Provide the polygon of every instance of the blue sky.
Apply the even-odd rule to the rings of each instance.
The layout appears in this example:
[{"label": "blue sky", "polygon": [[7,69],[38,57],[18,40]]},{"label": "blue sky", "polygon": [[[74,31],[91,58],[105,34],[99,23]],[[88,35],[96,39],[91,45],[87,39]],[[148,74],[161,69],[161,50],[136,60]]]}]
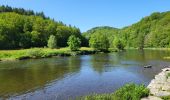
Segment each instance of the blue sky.
[{"label": "blue sky", "polygon": [[8,5],[14,7],[21,7],[26,9],[30,9],[36,11],[42,11],[46,14],[45,15],[58,21],[58,20],[62,21],[67,24],[75,25],[75,26],[80,28],[82,32],[86,31],[91,28],[98,26],[110,26],[120,28],[130,25],[138,21],[142,18],[149,15],[154,12],[159,12],[170,11],[170,0],[0,0],[0,4],[3,5]]}]

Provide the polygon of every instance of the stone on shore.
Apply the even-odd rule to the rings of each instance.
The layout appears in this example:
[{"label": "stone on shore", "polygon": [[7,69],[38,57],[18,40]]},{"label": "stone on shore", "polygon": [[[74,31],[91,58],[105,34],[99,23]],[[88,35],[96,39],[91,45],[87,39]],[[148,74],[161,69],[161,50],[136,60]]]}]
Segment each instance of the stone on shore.
[{"label": "stone on shore", "polygon": [[150,97],[143,98],[140,100],[163,100],[161,98],[153,96],[148,96]]},{"label": "stone on shore", "polygon": [[155,76],[155,80],[154,78],[149,85],[148,84],[148,88],[150,89],[150,94],[154,96],[161,97],[166,96],[170,96],[170,76],[169,78],[168,73],[170,73],[170,68],[166,68],[162,69],[162,72]]}]

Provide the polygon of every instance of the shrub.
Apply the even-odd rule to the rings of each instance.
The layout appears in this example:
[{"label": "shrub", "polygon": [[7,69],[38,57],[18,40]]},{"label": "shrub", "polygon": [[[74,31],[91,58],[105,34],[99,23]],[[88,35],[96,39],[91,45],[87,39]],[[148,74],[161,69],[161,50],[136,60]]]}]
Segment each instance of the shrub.
[{"label": "shrub", "polygon": [[97,50],[104,51],[108,51],[109,45],[109,41],[107,36],[105,35],[107,34],[95,33],[94,35],[93,33],[89,41],[90,48],[91,47]]},{"label": "shrub", "polygon": [[56,48],[57,46],[57,41],[55,36],[54,35],[50,35],[48,42],[48,47],[52,49]]},{"label": "shrub", "polygon": [[67,44],[68,44],[71,51],[75,51],[79,50],[79,49],[81,45],[81,40],[77,37],[73,35],[71,35],[68,40]]},{"label": "shrub", "polygon": [[117,38],[115,38],[113,42],[113,46],[117,49],[120,50],[124,50],[125,45],[124,45],[123,41]]},{"label": "shrub", "polygon": [[146,89],[144,85],[142,85],[128,84],[124,86],[119,89],[113,93],[111,94],[103,94],[99,95],[97,94],[89,96],[87,96],[80,99],[82,100],[139,100],[144,97],[147,97],[149,94],[149,90],[147,88]]},{"label": "shrub", "polygon": [[170,96],[165,96],[160,98],[164,99],[162,100],[170,100]]},{"label": "shrub", "polygon": [[31,49],[27,51],[27,55],[30,57],[35,58],[39,57],[43,57],[44,54],[41,49]]}]

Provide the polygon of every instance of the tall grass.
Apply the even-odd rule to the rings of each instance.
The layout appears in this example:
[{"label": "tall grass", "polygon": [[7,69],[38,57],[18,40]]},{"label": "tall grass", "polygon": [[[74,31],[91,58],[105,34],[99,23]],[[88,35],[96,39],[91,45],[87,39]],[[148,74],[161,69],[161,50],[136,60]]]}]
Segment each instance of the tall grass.
[{"label": "tall grass", "polygon": [[88,96],[82,97],[81,100],[139,100],[144,97],[147,97],[149,94],[149,90],[143,85],[127,84],[126,85],[122,87],[113,93],[109,94],[96,94]]},{"label": "tall grass", "polygon": [[74,55],[81,54],[86,51],[88,51],[88,53],[93,53],[94,50],[91,48],[84,47],[80,48],[80,51],[73,52],[69,50],[69,48],[52,49],[46,48],[33,48],[29,49],[17,50],[0,50],[0,60],[14,60],[19,59],[19,60],[23,59],[34,58],[42,58],[46,57],[59,56],[69,56]]}]

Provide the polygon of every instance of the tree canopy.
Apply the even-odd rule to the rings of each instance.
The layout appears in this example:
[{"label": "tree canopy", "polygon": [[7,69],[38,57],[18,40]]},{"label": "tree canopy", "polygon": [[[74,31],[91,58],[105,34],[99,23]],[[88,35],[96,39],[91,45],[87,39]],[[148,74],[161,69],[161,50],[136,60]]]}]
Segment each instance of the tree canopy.
[{"label": "tree canopy", "polygon": [[146,48],[153,48],[162,47],[162,48],[166,47],[166,48],[170,47],[170,11],[166,12],[161,12],[163,13],[156,12],[142,19],[138,22],[130,26],[119,29],[108,27],[99,27],[93,28],[90,30],[82,34],[87,38],[85,39],[90,39],[92,35],[100,32],[102,34],[107,34],[107,36],[109,39],[110,47],[115,47],[112,44],[115,37],[118,38],[123,41],[126,48],[132,47],[141,49]]},{"label": "tree canopy", "polygon": [[91,47],[97,50],[104,51],[108,51],[109,45],[109,40],[106,34],[96,33],[94,34],[92,34],[90,39],[89,42],[90,47]]},{"label": "tree canopy", "polygon": [[81,46],[81,40],[77,37],[75,35],[71,35],[68,40],[68,42],[67,42],[69,47],[71,51],[75,51],[79,50],[79,49]]},{"label": "tree canopy", "polygon": [[44,19],[44,18],[40,16],[29,15],[23,15],[13,12],[7,12],[3,13],[0,13],[0,49],[12,49],[23,48],[38,47],[42,47],[47,46],[47,42],[51,34],[57,37],[58,38],[57,45],[61,47],[63,47],[67,46],[67,42],[68,38],[70,35],[74,35],[80,38],[83,38],[79,29],[75,27],[71,26],[67,26],[60,22],[55,21],[50,19]]},{"label": "tree canopy", "polygon": [[41,47],[47,46],[49,37],[53,35],[57,38],[56,45],[60,47],[64,47],[68,46],[67,42],[69,37],[73,35],[77,37],[81,40],[81,46],[90,46],[96,48],[94,49],[106,50],[110,47],[115,47],[114,40],[114,39],[118,40],[118,39],[122,40],[120,42],[121,44],[123,40],[123,45],[127,48],[132,47],[141,49],[146,48],[166,47],[166,48],[170,47],[170,11],[161,13],[157,12],[154,13],[149,16],[145,17],[138,22],[130,26],[119,29],[111,27],[105,26],[97,27],[93,28],[82,34],[81,35],[80,29],[74,26],[68,25],[68,26],[63,23],[64,22],[59,21],[55,21],[55,20],[45,16],[43,12],[35,12],[31,10],[26,10],[22,8],[14,8],[7,6],[0,6],[0,49],[18,49],[22,48]]},{"label": "tree canopy", "polygon": [[55,36],[54,35],[50,35],[48,42],[48,45],[47,46],[52,49],[53,49],[57,47],[57,41]]}]

